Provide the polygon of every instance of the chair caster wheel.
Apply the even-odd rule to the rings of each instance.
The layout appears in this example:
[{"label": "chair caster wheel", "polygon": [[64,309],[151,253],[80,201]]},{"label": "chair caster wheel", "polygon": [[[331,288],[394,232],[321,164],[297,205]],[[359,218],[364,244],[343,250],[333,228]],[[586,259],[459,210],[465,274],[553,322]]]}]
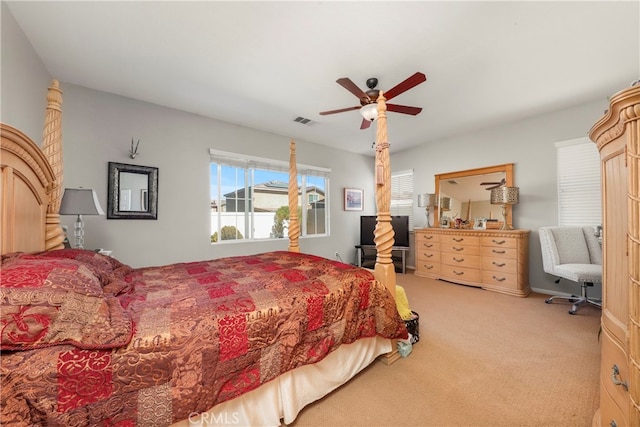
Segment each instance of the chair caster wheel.
[{"label": "chair caster wheel", "polygon": [[572,315],[574,315],[577,313],[575,311],[571,310],[569,310],[568,313]]},{"label": "chair caster wheel", "polygon": [[552,299],[550,298],[549,298],[545,300],[545,303],[550,304],[552,303]]}]

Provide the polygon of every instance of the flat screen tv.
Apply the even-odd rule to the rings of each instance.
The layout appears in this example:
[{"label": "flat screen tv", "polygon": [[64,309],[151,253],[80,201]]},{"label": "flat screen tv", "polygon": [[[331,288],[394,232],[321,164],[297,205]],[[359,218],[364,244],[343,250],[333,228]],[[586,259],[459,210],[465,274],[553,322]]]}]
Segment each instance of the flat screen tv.
[{"label": "flat screen tv", "polygon": [[[394,246],[398,246],[409,247],[409,216],[391,216],[391,224],[394,231]],[[360,229],[360,245],[375,245],[374,238],[374,232],[376,224],[376,216],[361,216]]]}]

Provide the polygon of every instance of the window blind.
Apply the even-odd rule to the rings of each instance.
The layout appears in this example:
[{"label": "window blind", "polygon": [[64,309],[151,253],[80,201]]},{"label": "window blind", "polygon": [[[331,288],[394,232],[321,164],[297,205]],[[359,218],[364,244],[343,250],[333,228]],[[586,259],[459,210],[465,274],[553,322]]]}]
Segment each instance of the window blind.
[{"label": "window blind", "polygon": [[558,226],[582,226],[589,225],[596,226],[602,223],[600,158],[596,145],[587,138],[575,139],[556,143],[557,156],[558,208]]},{"label": "window blind", "polygon": [[406,170],[391,173],[391,204],[390,211],[391,215],[398,215],[409,216],[409,229],[413,231],[413,170]]}]

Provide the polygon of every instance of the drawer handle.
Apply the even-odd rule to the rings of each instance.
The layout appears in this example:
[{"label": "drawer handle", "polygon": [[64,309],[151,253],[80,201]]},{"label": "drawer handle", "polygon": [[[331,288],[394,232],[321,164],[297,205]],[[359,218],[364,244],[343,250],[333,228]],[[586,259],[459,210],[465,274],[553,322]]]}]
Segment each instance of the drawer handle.
[{"label": "drawer handle", "polygon": [[464,258],[455,258],[454,256],[453,260],[457,262],[463,262],[464,260]]},{"label": "drawer handle", "polygon": [[433,247],[433,244],[424,244],[425,247],[429,248]]},{"label": "drawer handle", "polygon": [[460,251],[464,250],[464,247],[461,248],[457,247],[453,247],[452,249],[459,252]]},{"label": "drawer handle", "polygon": [[507,251],[501,250],[497,250],[493,249],[492,252],[498,254],[505,254],[506,252]]},{"label": "drawer handle", "polygon": [[434,256],[432,255],[434,254],[424,254],[424,256],[429,258]]},{"label": "drawer handle", "polygon": [[452,239],[456,242],[461,242],[465,239],[463,238],[454,238]]},{"label": "drawer handle", "polygon": [[465,273],[463,272],[458,272],[454,270],[453,273],[459,276],[463,275]]},{"label": "drawer handle", "polygon": [[624,391],[628,391],[628,385],[627,381],[622,381],[617,378],[620,373],[618,366],[614,364],[611,369],[612,369],[611,376],[611,381],[616,385],[620,385],[626,390]]},{"label": "drawer handle", "polygon": [[424,267],[429,270],[430,269],[434,268],[432,267],[434,266],[427,266],[425,265]]},{"label": "drawer handle", "polygon": [[507,264],[505,263],[498,263],[494,261],[493,260],[492,264],[498,267],[503,267]]},{"label": "drawer handle", "polygon": [[433,238],[433,236],[429,235],[425,236],[426,237],[424,238],[429,240]]},{"label": "drawer handle", "polygon": [[496,241],[498,240],[492,239],[492,241],[493,243],[501,245],[502,244],[506,243],[506,241],[504,240]]},{"label": "drawer handle", "polygon": [[495,276],[492,276],[494,280],[499,281],[497,282],[501,282],[507,279],[503,277],[501,278],[499,278],[494,275]]}]

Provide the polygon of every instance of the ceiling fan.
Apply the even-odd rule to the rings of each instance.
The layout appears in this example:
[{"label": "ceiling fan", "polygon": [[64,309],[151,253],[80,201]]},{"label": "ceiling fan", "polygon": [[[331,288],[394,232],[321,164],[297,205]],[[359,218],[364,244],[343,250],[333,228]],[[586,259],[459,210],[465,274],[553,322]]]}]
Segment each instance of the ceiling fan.
[{"label": "ceiling fan", "polygon": [[[319,115],[326,115],[355,110],[359,110],[363,116],[363,120],[359,129],[365,129],[369,127],[371,122],[377,117],[377,107],[376,103],[380,89],[376,89],[378,82],[378,78],[371,78],[367,79],[366,84],[368,88],[367,92],[362,91],[359,87],[348,78],[340,78],[336,82],[360,99],[360,106],[356,106],[334,110],[320,112]],[[427,77],[422,73],[418,72],[387,91],[384,91],[384,95],[387,101],[399,95],[425,81]],[[386,103],[387,110],[394,112],[413,115],[419,114],[423,108]]]},{"label": "ceiling fan", "polygon": [[496,182],[481,182],[480,185],[486,185],[491,186],[484,189],[489,190],[490,190],[504,186],[506,183],[506,179],[504,178],[500,180],[502,181]]}]

